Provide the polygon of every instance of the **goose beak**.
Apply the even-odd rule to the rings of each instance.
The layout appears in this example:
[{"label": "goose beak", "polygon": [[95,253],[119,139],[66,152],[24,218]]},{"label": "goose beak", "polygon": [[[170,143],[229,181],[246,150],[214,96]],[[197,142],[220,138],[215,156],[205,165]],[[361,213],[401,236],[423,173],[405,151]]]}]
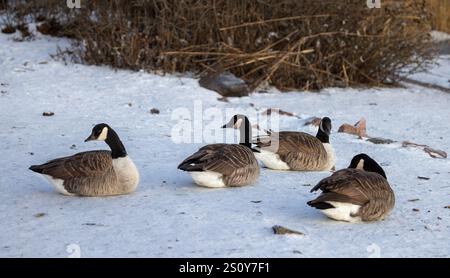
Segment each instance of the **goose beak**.
[{"label": "goose beak", "polygon": [[84,140],[84,142],[92,141],[95,140],[94,134],[93,136],[92,133],[89,137]]},{"label": "goose beak", "polygon": [[221,127],[222,128],[234,128],[234,123],[235,122],[231,121]]}]

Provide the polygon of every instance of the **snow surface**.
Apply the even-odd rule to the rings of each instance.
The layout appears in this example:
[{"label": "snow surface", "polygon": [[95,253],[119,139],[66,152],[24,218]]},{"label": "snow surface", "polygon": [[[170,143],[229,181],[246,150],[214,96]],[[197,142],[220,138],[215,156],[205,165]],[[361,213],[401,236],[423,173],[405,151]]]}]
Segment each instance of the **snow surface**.
[{"label": "snow surface", "polygon": [[431,38],[432,36],[433,41],[438,42],[449,40],[450,40],[450,34],[449,34],[445,32],[433,30],[433,31],[430,32]]},{"label": "snow surface", "polygon": [[[433,159],[421,150],[401,148],[400,144],[376,145],[360,140],[353,136],[335,132],[342,123],[354,123],[362,117],[367,119],[369,135],[399,140],[407,140],[450,151],[450,94],[414,86],[403,89],[326,89],[319,93],[279,93],[274,90],[267,94],[256,94],[228,102],[218,101],[218,94],[199,87],[197,79],[169,75],[165,76],[75,64],[66,64],[48,57],[56,52],[57,45],[67,46],[68,41],[39,35],[33,41],[13,42],[14,35],[0,34],[0,146],[2,153],[0,164],[0,257],[320,257],[450,257],[450,210],[444,207],[450,205],[450,161],[446,159]],[[332,143],[337,155],[337,169],[346,167],[353,155],[364,151],[381,163],[396,194],[396,207],[386,221],[358,224],[331,221],[318,211],[307,206],[306,202],[317,195],[308,192],[312,186],[330,173],[281,172],[263,169],[258,184],[241,188],[210,189],[194,186],[189,175],[176,169],[177,164],[204,144],[175,144],[171,136],[175,123],[171,113],[182,106],[192,111],[195,100],[202,100],[203,107],[232,108],[246,112],[250,110],[261,112],[270,106],[298,114],[303,119],[312,116],[329,116],[333,121]],[[94,123],[107,122],[119,133],[128,151],[140,170],[141,182],[136,192],[132,195],[103,198],[70,197],[57,194],[49,183],[28,169],[29,165],[42,163],[49,159],[98,148],[108,148],[104,143],[83,143]],[[304,125],[304,121],[295,117],[281,116],[280,123],[281,130],[301,130],[315,134],[316,128]],[[449,79],[449,57],[441,57],[446,66],[433,67],[432,74],[423,74],[420,80],[433,80],[434,73]],[[304,232],[306,236],[274,235],[271,228],[274,224]],[[44,111],[55,112],[53,117],[42,117]],[[229,119],[213,120],[218,127]],[[155,106],[161,114],[152,114],[148,111]],[[422,181],[418,176],[431,178]]]},{"label": "snow surface", "polygon": [[436,59],[436,64],[425,72],[416,73],[408,77],[417,81],[426,82],[438,85],[445,88],[450,88],[450,55],[443,55]]}]

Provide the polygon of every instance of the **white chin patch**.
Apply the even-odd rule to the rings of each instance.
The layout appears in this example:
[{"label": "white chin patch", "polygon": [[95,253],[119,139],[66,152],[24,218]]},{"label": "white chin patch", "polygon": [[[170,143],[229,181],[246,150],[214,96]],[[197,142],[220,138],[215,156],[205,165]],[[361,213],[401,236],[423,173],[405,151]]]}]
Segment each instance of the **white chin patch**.
[{"label": "white chin patch", "polygon": [[107,139],[108,128],[106,127],[104,127],[101,133],[98,137],[97,140],[99,141],[103,141]]},{"label": "white chin patch", "polygon": [[243,119],[242,121],[242,119],[238,119],[234,125],[235,128],[239,129],[241,127]]},{"label": "white chin patch", "polygon": [[364,170],[364,159],[360,159],[360,160],[357,165],[356,168],[357,169]]}]

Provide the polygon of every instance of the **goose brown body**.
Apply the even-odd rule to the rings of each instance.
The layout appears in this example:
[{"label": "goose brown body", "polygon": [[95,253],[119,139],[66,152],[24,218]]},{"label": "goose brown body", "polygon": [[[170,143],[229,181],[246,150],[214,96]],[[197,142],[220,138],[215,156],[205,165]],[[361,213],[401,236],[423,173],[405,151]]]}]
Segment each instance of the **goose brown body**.
[{"label": "goose brown body", "polygon": [[380,174],[359,169],[348,168],[337,171],[330,176],[320,181],[310,192],[321,190],[321,195],[308,203],[309,205],[323,210],[325,214],[327,209],[331,209],[335,203],[356,205],[360,208],[350,216],[365,221],[371,221],[383,219],[393,208],[395,204],[395,198],[394,193],[386,179]]},{"label": "goose brown body", "polygon": [[41,165],[33,165],[29,169],[46,177],[56,188],[61,193],[67,195],[92,196],[105,196],[127,194],[133,192],[136,188],[139,182],[139,172],[132,160],[128,156],[125,149],[116,132],[106,124],[97,124],[92,130],[91,135],[84,141],[105,141],[111,149],[111,151],[101,150],[82,152],[71,156],[63,157],[51,160]]},{"label": "goose brown body", "polygon": [[126,174],[121,173],[120,169],[115,169],[113,160],[110,151],[102,150],[97,151],[91,151],[79,153],[71,156],[54,159],[42,165],[36,165],[31,167],[33,171],[49,176],[53,179],[58,180],[62,180],[62,184],[65,190],[70,194],[84,196],[103,196],[127,194],[135,190],[139,179],[139,175],[136,169],[132,172]]},{"label": "goose brown body", "polygon": [[262,150],[269,151],[278,154],[279,158],[287,164],[291,170],[304,171],[314,171],[329,170],[329,157],[326,149],[321,141],[315,137],[309,134],[301,132],[285,131],[280,132],[272,132],[270,135],[270,139],[265,142],[260,139],[256,141],[256,145]]},{"label": "goose brown body", "polygon": [[178,169],[191,172],[209,171],[221,174],[223,182],[225,186],[242,186],[251,184],[257,181],[259,174],[259,166],[255,157],[251,149],[246,146],[237,144],[210,144],[199,149],[198,151],[187,158],[178,166]]}]

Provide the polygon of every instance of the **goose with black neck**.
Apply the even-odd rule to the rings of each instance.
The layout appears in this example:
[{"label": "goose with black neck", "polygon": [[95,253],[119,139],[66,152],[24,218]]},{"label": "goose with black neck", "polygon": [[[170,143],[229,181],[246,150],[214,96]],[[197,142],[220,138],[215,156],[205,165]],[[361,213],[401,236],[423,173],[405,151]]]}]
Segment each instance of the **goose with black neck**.
[{"label": "goose with black neck", "polygon": [[224,128],[232,128],[240,130],[240,140],[239,144],[211,144],[203,147],[179,164],[178,169],[189,172],[192,178],[197,185],[210,188],[231,187],[242,186],[252,184],[256,182],[260,174],[259,166],[254,154],[258,150],[252,149],[251,141],[252,135],[250,122],[246,116],[238,114],[233,116],[229,122],[221,127]]},{"label": "goose with black neck", "polygon": [[348,168],[337,171],[330,176],[320,181],[310,192],[320,190],[321,194],[315,199],[308,202],[307,204],[312,207],[318,209],[331,219],[350,222],[371,221],[382,220],[388,215],[395,205],[395,195],[387,180],[385,172],[377,162],[366,154],[362,153],[353,157]]},{"label": "goose with black neck", "polygon": [[261,160],[266,167],[275,170],[315,171],[325,171],[334,170],[336,159],[334,150],[330,143],[329,139],[332,127],[330,118],[324,117],[321,121],[316,136],[313,136],[307,133],[291,131],[269,132],[268,136],[260,136],[255,139],[256,148],[261,152],[255,154],[257,159]]},{"label": "goose with black neck", "polygon": [[139,181],[139,172],[133,161],[128,155],[124,146],[118,135],[109,125],[102,123],[94,126],[90,135],[85,141],[104,141],[110,147],[111,151],[103,150],[99,150],[83,152],[67,157],[63,157],[51,160],[41,165],[33,165],[29,169],[46,177],[55,187],[58,192],[65,195],[92,196],[104,196],[128,194],[132,192],[137,188]]}]

